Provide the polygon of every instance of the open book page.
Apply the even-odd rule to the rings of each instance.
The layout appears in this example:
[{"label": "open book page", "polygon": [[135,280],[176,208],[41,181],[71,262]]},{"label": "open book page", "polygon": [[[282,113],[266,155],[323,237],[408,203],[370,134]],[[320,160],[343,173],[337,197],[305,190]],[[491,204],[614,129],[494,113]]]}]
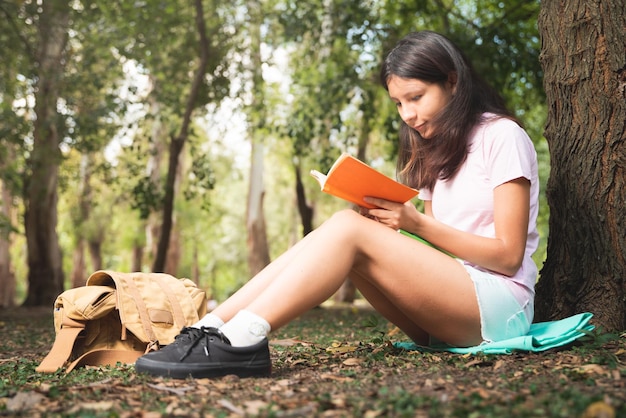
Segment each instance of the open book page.
[{"label": "open book page", "polygon": [[417,195],[418,191],[400,183],[376,170],[359,160],[344,152],[338,159],[326,175],[316,170],[311,170],[311,174],[319,183],[322,191],[367,208],[376,207],[366,202],[362,199],[367,196],[380,198],[401,203],[408,201]]}]

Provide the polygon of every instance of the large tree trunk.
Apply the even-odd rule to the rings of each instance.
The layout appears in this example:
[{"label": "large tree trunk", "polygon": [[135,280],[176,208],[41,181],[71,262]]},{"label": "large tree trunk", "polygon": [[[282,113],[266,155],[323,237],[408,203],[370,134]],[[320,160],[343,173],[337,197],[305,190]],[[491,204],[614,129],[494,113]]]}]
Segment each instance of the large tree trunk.
[{"label": "large tree trunk", "polygon": [[56,110],[63,70],[64,53],[67,40],[69,16],[70,9],[67,0],[43,1],[39,24],[38,74],[35,95],[35,114],[33,148],[29,161],[30,175],[25,185],[25,227],[28,256],[28,293],[24,304],[28,306],[51,306],[57,296],[63,289],[64,278],[62,269],[61,254],[56,231],[57,219],[57,187],[58,169],[61,159],[59,146],[61,138],[59,130],[60,117]]},{"label": "large tree trunk", "polygon": [[177,136],[172,136],[170,144],[170,153],[163,208],[163,217],[156,256],[153,267],[153,272],[163,272],[166,266],[167,256],[173,222],[174,201],[176,188],[175,184],[179,170],[180,156],[186,141],[188,137],[192,114],[205,76],[209,58],[209,42],[207,37],[202,0],[195,0],[196,18],[196,30],[198,30],[200,55],[198,65],[187,100],[186,106],[180,130]]},{"label": "large tree trunk", "polygon": [[536,320],[556,319],[585,311],[595,313],[595,322],[607,330],[622,330],[626,328],[626,215],[626,91],[619,78],[626,70],[626,39],[624,32],[626,17],[623,0],[605,0],[601,1],[573,0],[567,1],[547,0],[542,2],[539,24],[542,46],[541,56],[549,112],[545,135],[550,146],[551,172],[547,187],[550,216],[547,256],[537,287]]}]

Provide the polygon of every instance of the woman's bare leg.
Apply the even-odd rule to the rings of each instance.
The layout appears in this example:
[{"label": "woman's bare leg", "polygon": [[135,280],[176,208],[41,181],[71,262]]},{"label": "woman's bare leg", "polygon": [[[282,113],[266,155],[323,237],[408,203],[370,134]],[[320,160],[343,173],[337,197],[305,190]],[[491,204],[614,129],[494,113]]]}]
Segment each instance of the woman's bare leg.
[{"label": "woman's bare leg", "polygon": [[479,312],[473,284],[464,268],[454,259],[362,216],[353,211],[344,211],[335,215],[304,240],[265,274],[255,277],[243,296],[237,296],[240,302],[249,301],[248,305],[237,304],[240,309],[244,308],[266,319],[276,329],[329,298],[339,287],[352,270],[356,274],[356,287],[361,286],[372,304],[414,339],[422,340],[425,332],[451,344],[472,345],[481,341]]},{"label": "woman's bare leg", "polygon": [[410,338],[416,343],[422,345],[428,345],[430,336],[425,330],[420,327],[396,306],[378,289],[366,280],[354,273],[350,276],[352,281],[359,290],[362,295],[371,305],[374,309],[399,328]]},{"label": "woman's bare leg", "polygon": [[271,282],[291,261],[294,257],[303,247],[315,232],[315,230],[297,243],[268,265],[239,289],[225,301],[216,307],[212,312],[226,322],[232,318],[238,311],[247,307]]}]

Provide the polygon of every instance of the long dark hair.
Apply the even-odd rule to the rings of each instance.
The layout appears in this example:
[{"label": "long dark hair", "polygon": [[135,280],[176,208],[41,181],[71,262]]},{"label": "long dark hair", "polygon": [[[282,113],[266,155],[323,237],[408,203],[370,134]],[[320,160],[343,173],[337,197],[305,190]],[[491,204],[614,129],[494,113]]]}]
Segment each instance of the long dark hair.
[{"label": "long dark hair", "polygon": [[399,179],[412,187],[432,189],[438,179],[447,180],[453,177],[467,157],[468,149],[468,136],[480,120],[483,113],[488,112],[512,119],[512,115],[506,108],[504,100],[497,92],[476,74],[471,64],[457,46],[444,36],[429,30],[411,33],[402,39],[389,53],[383,63],[381,71],[381,82],[386,89],[390,77],[395,76],[408,79],[418,79],[425,82],[443,84],[452,79],[456,80],[456,90],[449,103],[431,122],[433,130],[428,140],[424,140],[419,133],[402,121],[399,136],[399,153],[397,167]]}]

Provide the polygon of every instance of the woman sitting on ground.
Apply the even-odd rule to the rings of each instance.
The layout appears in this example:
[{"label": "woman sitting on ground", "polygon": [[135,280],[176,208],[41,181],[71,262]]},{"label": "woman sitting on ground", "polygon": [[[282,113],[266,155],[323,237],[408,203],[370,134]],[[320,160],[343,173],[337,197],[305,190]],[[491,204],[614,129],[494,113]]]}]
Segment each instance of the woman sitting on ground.
[{"label": "woman sitting on ground", "polygon": [[[135,370],[153,375],[174,377],[267,376],[271,370],[267,335],[332,296],[348,276],[371,305],[417,344],[428,345],[432,338],[456,346],[473,346],[485,341],[496,341],[526,334],[533,319],[534,284],[538,270],[531,257],[539,242],[536,226],[539,187],[535,149],[527,134],[506,109],[502,98],[476,74],[460,50],[444,36],[428,31],[409,34],[388,54],[382,66],[381,79],[402,120],[399,138],[398,172],[401,181],[420,190],[419,198],[424,199],[424,214],[409,202],[402,204],[369,197],[376,209],[346,210],[337,213],[264,269],[227,300],[193,326],[183,329],[173,344],[138,358]],[[420,236],[456,258],[397,231],[401,230]]]}]

